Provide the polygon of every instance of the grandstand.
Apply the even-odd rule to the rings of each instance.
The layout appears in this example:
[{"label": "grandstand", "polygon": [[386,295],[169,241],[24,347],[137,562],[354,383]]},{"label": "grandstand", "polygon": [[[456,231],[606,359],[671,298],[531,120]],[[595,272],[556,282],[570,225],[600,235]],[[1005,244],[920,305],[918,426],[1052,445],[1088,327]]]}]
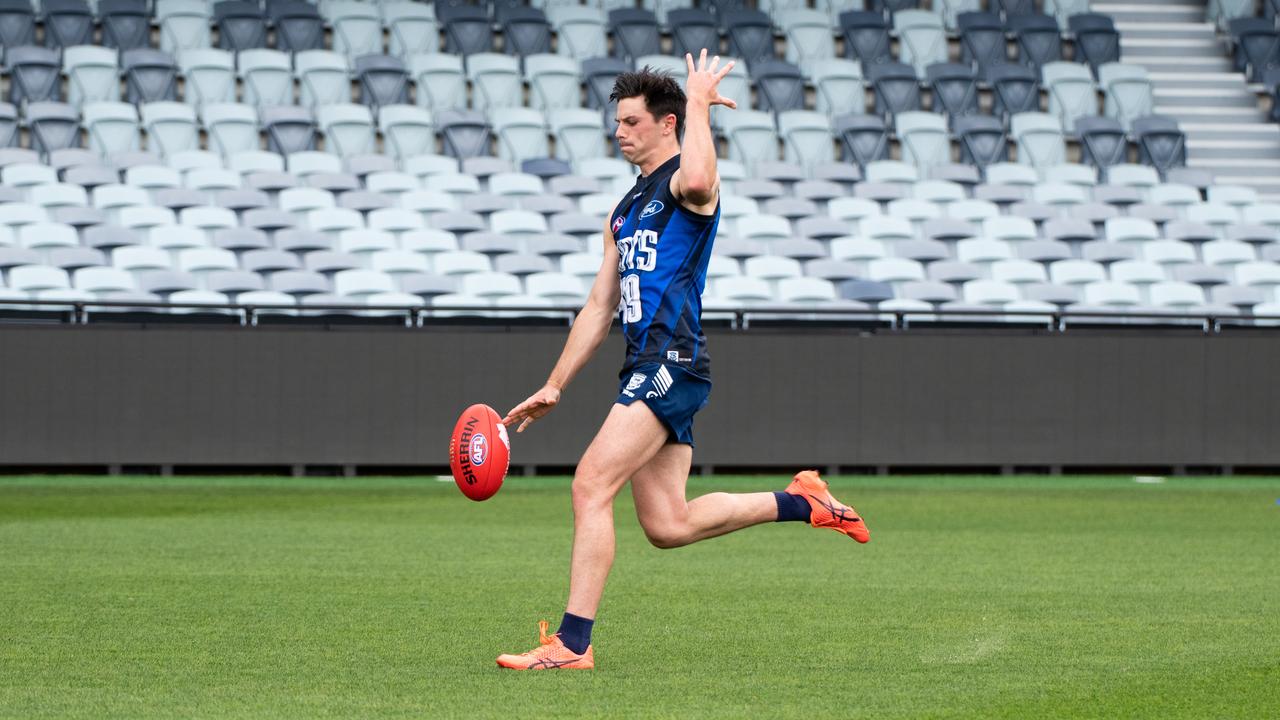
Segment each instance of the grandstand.
[{"label": "grandstand", "polygon": [[199,307],[243,318],[236,306],[295,316],[303,306],[400,308],[416,318],[451,315],[535,316],[580,303],[599,264],[602,219],[636,171],[614,153],[608,91],[617,72],[642,65],[684,73],[683,53],[706,46],[738,61],[722,89],[741,109],[712,115],[722,148],[722,220],[705,300],[709,314],[756,308],[906,315],[919,319],[1022,319],[1070,314],[1280,316],[1280,134],[1265,98],[1280,89],[1280,52],[1273,1],[1190,4],[1072,0],[773,1],[437,2],[126,0],[6,0],[0,8],[5,103],[0,107],[0,301],[9,314],[75,309],[74,318],[142,308],[185,316]]}]

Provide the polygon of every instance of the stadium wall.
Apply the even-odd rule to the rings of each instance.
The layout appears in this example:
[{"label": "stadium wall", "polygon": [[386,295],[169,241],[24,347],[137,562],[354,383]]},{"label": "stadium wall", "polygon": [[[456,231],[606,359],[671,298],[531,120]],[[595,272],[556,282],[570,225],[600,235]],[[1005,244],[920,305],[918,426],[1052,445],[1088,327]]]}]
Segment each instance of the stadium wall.
[{"label": "stadium wall", "polygon": [[[1237,331],[1208,335],[1189,329],[1078,330],[1059,333],[1008,328],[892,331],[756,328],[709,330],[715,380],[711,403],[695,423],[695,472],[814,468],[847,472],[1149,470],[1156,472],[1234,472],[1280,468],[1280,333]],[[485,402],[504,412],[539,386],[563,347],[565,328],[492,326],[463,328],[103,326],[11,326],[0,329],[0,467],[6,471],[375,473],[447,471],[447,438],[458,413],[470,403]],[[562,472],[572,467],[617,396],[621,341],[616,331],[568,391],[558,411],[514,439],[514,472]]]}]

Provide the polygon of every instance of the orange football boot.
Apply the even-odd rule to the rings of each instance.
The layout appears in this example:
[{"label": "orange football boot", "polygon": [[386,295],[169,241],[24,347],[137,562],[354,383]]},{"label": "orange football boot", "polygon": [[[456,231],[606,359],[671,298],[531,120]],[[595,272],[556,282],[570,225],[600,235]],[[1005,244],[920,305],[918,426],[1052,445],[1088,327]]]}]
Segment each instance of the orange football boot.
[{"label": "orange football boot", "polygon": [[826,527],[842,533],[861,543],[867,543],[870,539],[870,533],[861,518],[852,507],[842,504],[829,493],[827,482],[821,479],[816,471],[806,470],[796,474],[793,480],[785,489],[787,493],[804,497],[811,506],[810,524],[814,527]]},{"label": "orange football boot", "polygon": [[593,649],[590,645],[582,655],[574,653],[563,644],[558,633],[550,635],[546,634],[550,623],[544,620],[539,621],[540,646],[524,654],[503,654],[497,657],[497,664],[502,667],[517,670],[580,669],[594,669]]}]

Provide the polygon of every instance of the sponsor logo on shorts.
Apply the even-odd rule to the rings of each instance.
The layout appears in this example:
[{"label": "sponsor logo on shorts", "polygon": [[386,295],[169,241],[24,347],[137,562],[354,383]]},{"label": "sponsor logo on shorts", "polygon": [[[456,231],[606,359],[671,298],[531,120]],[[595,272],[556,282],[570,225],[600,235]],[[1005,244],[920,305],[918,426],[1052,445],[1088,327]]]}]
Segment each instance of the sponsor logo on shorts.
[{"label": "sponsor logo on shorts", "polygon": [[634,397],[633,391],[640,387],[645,381],[647,377],[644,373],[633,373],[626,387],[622,393],[629,397]]},{"label": "sponsor logo on shorts", "polygon": [[614,219],[611,228],[612,228],[612,232],[617,233],[623,225],[625,221],[625,216],[619,216]]},{"label": "sponsor logo on shorts", "polygon": [[656,214],[662,211],[665,205],[661,201],[653,200],[648,203],[643,210],[640,217],[643,218]]},{"label": "sponsor logo on shorts", "polygon": [[664,396],[673,384],[674,380],[665,366],[660,366],[653,376],[653,383],[654,389],[647,392],[645,396],[647,399],[660,398]]},{"label": "sponsor logo on shorts", "polygon": [[472,465],[476,467],[482,466],[487,459],[488,451],[488,444],[485,435],[480,433],[476,433],[471,438],[469,450]]}]

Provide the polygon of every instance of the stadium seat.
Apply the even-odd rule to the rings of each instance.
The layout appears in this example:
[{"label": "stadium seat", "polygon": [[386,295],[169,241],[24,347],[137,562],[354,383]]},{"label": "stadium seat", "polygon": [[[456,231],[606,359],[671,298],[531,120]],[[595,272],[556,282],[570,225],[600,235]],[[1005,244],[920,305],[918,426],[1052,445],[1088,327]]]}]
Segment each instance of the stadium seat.
[{"label": "stadium seat", "polygon": [[1002,123],[994,117],[975,115],[956,118],[953,123],[954,132],[959,144],[961,161],[983,168],[995,163],[1002,163],[1008,161],[1008,149],[1005,131]]},{"label": "stadium seat", "polygon": [[234,59],[230,52],[209,48],[183,50],[177,57],[184,83],[183,99],[186,103],[197,106],[213,103],[230,103],[236,101],[236,80]]},{"label": "stadium seat", "polygon": [[44,33],[44,46],[64,49],[77,46],[92,46],[94,38],[94,18],[86,0],[42,0],[41,4]]},{"label": "stadium seat", "polygon": [[88,102],[120,100],[120,90],[118,78],[119,71],[117,53],[107,48],[90,46],[67,47],[63,50],[62,67],[67,79],[68,102],[77,107],[81,107]]},{"label": "stadium seat", "polygon": [[267,33],[266,17],[258,3],[250,0],[222,0],[212,5],[214,25],[218,32],[218,48],[234,52],[266,47]]},{"label": "stadium seat", "polygon": [[84,105],[82,122],[88,139],[88,147],[103,157],[139,148],[137,111],[132,104],[117,102],[95,102]]},{"label": "stadium seat", "polygon": [[993,114],[1003,117],[1007,121],[1011,116],[1027,112],[1038,112],[1040,107],[1040,88],[1037,71],[1024,66],[1010,64],[994,67],[987,76],[992,88],[993,100]]},{"label": "stadium seat", "polygon": [[409,103],[409,76],[406,67],[399,58],[391,55],[367,54],[354,59],[353,73],[360,89],[360,101],[376,110],[381,107]]},{"label": "stadium seat", "polygon": [[867,71],[867,76],[875,92],[877,113],[889,119],[899,113],[922,109],[920,87],[914,68],[903,63],[890,62],[871,66]]},{"label": "stadium seat", "polygon": [[502,108],[491,111],[490,123],[497,141],[497,153],[499,157],[518,163],[534,158],[549,156],[547,128],[545,119],[541,112],[526,108]]},{"label": "stadium seat", "polygon": [[[988,77],[992,68],[1009,63],[1004,26],[995,12],[968,11],[958,14],[956,21],[960,33],[961,63],[976,68],[978,76]],[[945,58],[938,62],[946,62]]]},{"label": "stadium seat", "polygon": [[503,9],[500,15],[499,22],[503,30],[504,44],[504,52],[524,58],[533,55],[551,53],[551,26],[542,10],[517,6]]},{"label": "stadium seat", "polygon": [[443,141],[443,146],[446,154],[461,159],[489,155],[490,127],[482,114],[472,111],[452,110],[435,113],[436,126],[439,130]]},{"label": "stadium seat", "polygon": [[734,9],[720,14],[720,22],[727,39],[727,52],[729,56],[742,59],[747,65],[752,66],[758,61],[774,59],[774,43],[772,22],[768,15],[760,11],[747,9]]},{"label": "stadium seat", "polygon": [[416,99],[417,104],[433,111],[465,108],[467,95],[466,90],[466,77],[464,73],[462,57],[454,55],[441,53],[413,55],[409,61],[409,70],[417,88]]},{"label": "stadium seat", "polygon": [[1137,118],[1151,115],[1154,111],[1154,100],[1152,84],[1145,69],[1141,66],[1116,63],[1107,63],[1098,68],[1099,84],[1105,95],[1105,115],[1119,121],[1126,129],[1130,128],[1133,120]]},{"label": "stadium seat", "polygon": [[1012,32],[1018,48],[1019,60],[1022,64],[1037,70],[1050,63],[1062,60],[1061,30],[1056,19],[1046,14],[1023,14],[1008,17],[1006,27]]},{"label": "stadium seat", "polygon": [[833,117],[851,113],[866,113],[866,101],[861,68],[858,63],[850,60],[834,59],[818,60],[811,63],[809,69],[809,79],[814,83],[816,110]]},{"label": "stadium seat", "polygon": [[1053,62],[1041,68],[1043,83],[1049,97],[1049,113],[1056,116],[1065,130],[1074,130],[1075,119],[1084,116],[1098,116],[1097,92],[1092,75],[1087,68],[1076,63],[1066,62]]},{"label": "stadium seat", "polygon": [[900,142],[903,160],[914,165],[922,171],[930,167],[950,161],[950,141],[945,119],[940,115],[923,112],[904,112],[897,115],[896,132]]},{"label": "stadium seat", "polygon": [[121,66],[126,86],[126,97],[129,102],[135,103],[152,102],[177,99],[177,87],[178,67],[172,56],[164,52],[147,48],[137,48],[124,51],[121,55]]},{"label": "stadium seat", "polygon": [[148,46],[149,42],[151,17],[146,0],[100,0],[97,4],[97,13],[102,30],[101,41],[103,46],[124,51]]},{"label": "stadium seat", "polygon": [[276,0],[266,5],[266,10],[272,25],[275,29],[275,48],[281,51],[296,53],[311,50],[318,50],[324,48],[324,24],[316,6],[303,0]]},{"label": "stadium seat", "polygon": [[210,47],[210,8],[203,0],[155,0],[155,14],[160,33],[160,49],[167,53],[176,54],[185,50]]},{"label": "stadium seat", "polygon": [[773,117],[767,113],[740,109],[724,117],[724,130],[729,146],[728,158],[752,166],[758,162],[778,159],[777,146],[778,141],[774,128]]},{"label": "stadium seat", "polygon": [[697,54],[704,47],[715,53],[720,52],[720,36],[715,19],[707,10],[687,8],[673,8],[667,12],[666,24],[670,29],[672,46],[670,54],[681,59],[686,53]]},{"label": "stadium seat", "polygon": [[310,111],[303,106],[270,106],[260,108],[260,120],[267,143],[267,150],[284,155],[297,152],[316,149],[317,126]]},{"label": "stadium seat", "polygon": [[1140,161],[1153,166],[1164,175],[1172,168],[1186,165],[1186,138],[1172,118],[1156,115],[1151,115],[1134,119],[1131,124],[1132,134],[1137,142]]},{"label": "stadium seat", "polygon": [[1115,29],[1114,23],[1109,16],[1098,13],[1080,13],[1069,17],[1069,28],[1075,39],[1076,60],[1087,63],[1094,72],[1103,64],[1120,61],[1120,34]]},{"label": "stadium seat", "polygon": [[770,59],[759,59],[751,65],[751,75],[757,91],[757,106],[759,110],[776,113],[804,109],[804,77],[799,67],[785,61]]},{"label": "stadium seat", "polygon": [[947,62],[947,44],[945,30],[941,17],[933,12],[909,9],[894,13],[893,18],[894,29],[900,38],[899,58],[901,62],[914,66],[917,77],[925,78],[927,66],[937,63]]},{"label": "stadium seat", "polygon": [[1033,112],[1015,114],[1010,121],[1011,134],[1018,146],[1018,162],[1038,168],[1061,164],[1066,161],[1066,150],[1061,124],[1058,118],[1049,114]]},{"label": "stadium seat", "polygon": [[147,135],[148,149],[164,158],[186,151],[198,148],[199,127],[194,110],[187,104],[175,102],[153,102],[140,105],[142,126]]},{"label": "stadium seat", "polygon": [[820,9],[811,10],[803,7],[797,7],[776,13],[775,17],[786,38],[785,60],[808,70],[816,63],[835,58],[835,45],[831,21],[828,13]]},{"label": "stadium seat", "polygon": [[547,117],[552,135],[556,138],[555,157],[575,163],[584,159],[604,156],[606,151],[603,139],[604,126],[599,112],[576,108],[551,110]]},{"label": "stadium seat", "polygon": [[943,112],[954,123],[957,118],[977,114],[979,106],[977,79],[969,65],[954,63],[941,63],[930,66],[927,71],[933,98],[933,112]]},{"label": "stadium seat", "polygon": [[607,27],[609,34],[613,39],[613,56],[632,62],[639,57],[660,53],[660,40],[658,24],[656,16],[648,10],[631,7],[623,7],[609,10]]},{"label": "stadium seat", "polygon": [[608,55],[606,15],[598,8],[566,5],[557,5],[547,9],[548,18],[558,35],[557,50],[559,54],[568,56],[580,61],[590,58],[599,58]]},{"label": "stadium seat", "polygon": [[31,45],[18,47],[7,47],[4,52],[4,68],[10,83],[9,101],[18,106],[26,102],[61,101],[60,62],[57,52],[48,48]]},{"label": "stadium seat", "polygon": [[847,58],[858,61],[863,65],[864,73],[873,65],[892,61],[891,40],[884,15],[879,12],[852,10],[839,14],[839,25],[845,40],[845,53]]},{"label": "stadium seat", "polygon": [[243,102],[260,108],[293,104],[293,80],[291,56],[280,51],[267,49],[248,49],[237,53],[238,73],[243,90]]},{"label": "stadium seat", "polygon": [[467,60],[467,75],[472,85],[472,107],[477,110],[488,110],[492,108],[520,107],[522,99],[521,77],[517,58],[495,53],[482,53],[469,56]]},{"label": "stadium seat", "polygon": [[307,107],[316,108],[341,103],[350,103],[351,89],[347,58],[337,53],[325,50],[308,50],[294,54],[294,75],[299,87],[299,104]]},{"label": "stadium seat", "polygon": [[324,14],[332,30],[332,44],[333,50],[354,60],[362,56],[381,53],[383,49],[382,40],[382,20],[375,4],[350,0],[330,0],[325,6]]}]

